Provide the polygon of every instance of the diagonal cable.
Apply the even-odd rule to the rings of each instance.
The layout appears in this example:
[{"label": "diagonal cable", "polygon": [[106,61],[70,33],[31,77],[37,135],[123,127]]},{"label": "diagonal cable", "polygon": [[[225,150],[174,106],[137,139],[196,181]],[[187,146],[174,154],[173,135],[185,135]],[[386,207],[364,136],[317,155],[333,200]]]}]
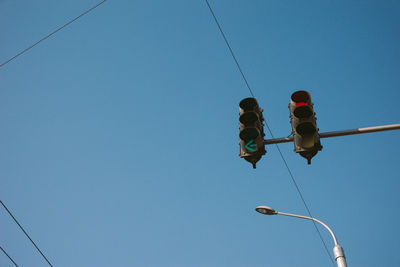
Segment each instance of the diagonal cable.
[{"label": "diagonal cable", "polygon": [[0,250],[3,251],[3,252],[13,263],[16,267],[18,267],[18,266],[14,260],[10,257],[4,249],[0,246]]},{"label": "diagonal cable", "polygon": [[[205,0],[208,7],[216,23],[225,42],[243,78],[250,93],[254,98],[254,95],[247,80],[231,47],[212,9],[208,1],[209,0]],[[311,212],[295,179],[278,145],[279,144],[275,144],[284,163],[288,171],[292,181],[295,186],[298,193],[308,213],[311,218],[314,218],[311,213]],[[335,266],[334,262],[325,242],[315,222],[313,220],[313,224],[318,234],[333,265],[334,266]],[[265,123],[270,134],[273,139],[275,137],[274,136],[266,120],[265,119]]]},{"label": "diagonal cable", "polygon": [[53,266],[49,261],[47,258],[38,247],[36,244],[27,233],[21,225],[16,219],[10,211],[3,202],[3,201],[0,200],[0,202],[5,209],[15,222],[20,228],[28,238],[38,251],[51,267],[53,267]]},{"label": "diagonal cable", "polygon": [[81,14],[55,30],[38,41],[20,52],[14,56],[7,60],[1,64],[0,63],[0,67],[2,67],[10,62],[19,56],[23,54],[32,48],[48,38],[59,31],[75,21],[81,17],[85,15],[102,4],[108,0],[103,0],[103,1],[97,4],[91,8],[87,10]]},{"label": "diagonal cable", "polygon": [[[294,184],[299,195],[309,215],[309,217],[314,218],[312,215],[310,210],[296,181],[291,170],[290,169],[287,162],[282,153],[278,144],[275,144],[276,147],[287,169],[293,183]],[[312,220],[314,226],[319,236],[328,255],[333,265],[334,267],[335,265],[333,259],[322,236],[314,220]],[[269,126],[265,120],[265,123],[270,134],[273,139],[274,137],[274,136]]]},{"label": "diagonal cable", "polygon": [[226,44],[235,62],[237,67],[240,72],[242,77],[245,82],[248,89],[251,95],[254,97],[254,95],[246,78],[234,53],[223,31],[212,9],[208,1],[209,0],[206,0],[206,2],[213,17]]}]

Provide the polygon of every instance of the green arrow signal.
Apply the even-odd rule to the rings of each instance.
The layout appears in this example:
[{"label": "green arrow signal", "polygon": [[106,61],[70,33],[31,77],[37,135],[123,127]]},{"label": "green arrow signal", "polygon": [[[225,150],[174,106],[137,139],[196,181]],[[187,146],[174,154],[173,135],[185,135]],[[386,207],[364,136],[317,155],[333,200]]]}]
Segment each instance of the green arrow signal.
[{"label": "green arrow signal", "polygon": [[255,147],[258,145],[254,144],[251,144],[255,141],[254,140],[250,140],[245,146],[246,149],[250,151],[254,151],[256,150],[251,147]]}]

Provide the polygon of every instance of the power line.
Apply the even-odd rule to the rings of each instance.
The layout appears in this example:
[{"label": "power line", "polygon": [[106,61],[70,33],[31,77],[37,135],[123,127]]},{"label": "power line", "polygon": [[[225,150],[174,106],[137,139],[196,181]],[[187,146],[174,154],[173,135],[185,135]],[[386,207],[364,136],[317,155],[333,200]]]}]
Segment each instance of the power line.
[{"label": "power line", "polygon": [[[208,7],[216,23],[225,42],[234,60],[251,95],[254,97],[254,95],[247,80],[231,47],[217,19],[213,10],[208,1],[209,0],[205,0]],[[310,217],[313,218],[313,217],[309,208],[291,171],[278,145],[279,144],[275,144],[284,163],[288,171],[292,181],[295,186],[298,193]],[[325,242],[315,222],[313,220],[313,224],[321,240],[330,259],[333,265],[334,266],[335,266],[334,262]],[[265,123],[270,134],[273,139],[275,137],[274,136],[266,120],[265,119]]]},{"label": "power line", "polygon": [[0,67],[2,67],[19,56],[23,54],[32,48],[48,38],[62,29],[67,26],[81,17],[85,15],[102,4],[108,0],[103,0],[103,1],[97,4],[91,8],[87,10],[81,14],[55,30],[38,41],[20,52],[6,61],[1,64]]},{"label": "power line", "polygon": [[[288,165],[286,160],[283,155],[278,145],[279,144],[275,144],[276,148],[277,148],[282,159],[287,169],[293,183],[294,184],[299,195],[309,215],[309,217],[314,218],[312,215],[310,210],[306,202],[294,177]],[[335,266],[334,262],[325,242],[314,220],[312,220],[314,226],[320,238],[329,257],[333,265],[334,266]],[[274,137],[271,130],[266,121],[265,120],[267,128],[273,139]]]},{"label": "power line", "polygon": [[14,260],[8,255],[4,249],[0,246],[0,248],[3,252],[13,263],[16,267],[18,267],[18,266]]},{"label": "power line", "polygon": [[243,72],[235,55],[224,33],[213,11],[208,1],[209,0],[206,0],[206,2],[213,17],[220,31],[221,35],[222,35],[229,50],[240,72],[242,77],[245,82],[248,89],[251,95],[254,97],[254,95],[246,78]]},{"label": "power line", "polygon": [[0,200],[0,202],[4,208],[5,208],[8,213],[20,228],[28,238],[38,251],[51,267],[53,267],[53,266],[49,261],[47,258],[38,247],[34,241],[31,238],[20,224],[13,215],[3,202],[3,201]]}]

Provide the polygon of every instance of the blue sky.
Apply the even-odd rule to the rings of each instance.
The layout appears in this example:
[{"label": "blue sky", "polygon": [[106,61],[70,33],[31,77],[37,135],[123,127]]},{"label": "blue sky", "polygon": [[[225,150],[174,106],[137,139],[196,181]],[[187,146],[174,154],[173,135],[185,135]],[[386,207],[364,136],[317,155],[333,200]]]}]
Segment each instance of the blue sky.
[{"label": "blue sky", "polygon": [[[307,214],[276,148],[270,145],[256,170],[238,156],[238,102],[249,93],[204,1],[109,1],[0,69],[0,171],[0,197],[55,266],[146,266],[241,267],[332,266],[312,223],[282,216],[266,217],[253,211],[257,205],[268,205],[283,212]],[[399,1],[220,1],[210,1],[276,138],[290,135],[288,105],[291,94],[298,89],[311,92],[320,132],[399,123],[400,31]],[[322,139],[323,148],[310,164],[293,152],[293,144],[281,144],[281,149],[314,216],[325,222],[333,229],[345,251],[349,266],[399,266],[399,176],[398,165],[399,131]],[[56,2],[47,0],[29,1],[1,0],[0,5],[0,62],[5,61],[98,2],[90,0]],[[45,262],[2,207],[0,213],[0,244],[20,266],[47,266]],[[319,228],[330,251],[334,244],[325,229]],[[0,266],[13,266],[5,255],[0,254]]]}]

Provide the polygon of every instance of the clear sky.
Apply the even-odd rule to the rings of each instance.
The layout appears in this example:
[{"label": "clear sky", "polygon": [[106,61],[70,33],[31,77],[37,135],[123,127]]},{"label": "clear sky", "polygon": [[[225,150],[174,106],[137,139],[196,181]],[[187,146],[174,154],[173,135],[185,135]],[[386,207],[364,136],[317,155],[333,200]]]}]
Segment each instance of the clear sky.
[{"label": "clear sky", "polygon": [[[264,216],[253,211],[257,205],[268,205],[280,211],[307,215],[306,211],[275,146],[267,146],[267,152],[254,171],[249,163],[238,157],[238,102],[249,93],[204,1],[153,1],[109,0],[96,9],[0,69],[0,197],[55,266],[234,267],[314,267],[333,266],[311,222],[280,216]],[[321,132],[399,123],[400,73],[400,1],[262,0],[210,0],[275,137],[287,137],[290,133],[288,102],[295,90],[308,90],[311,94]],[[323,148],[308,167],[306,160],[293,152],[293,143],[281,144],[281,149],[314,216],[325,222],[333,229],[346,252],[349,267],[400,267],[399,162],[400,130],[363,135],[321,139]],[[46,0],[28,1],[0,0],[0,62],[5,61],[98,2],[92,0],[54,1]],[[47,266],[44,260],[4,210],[0,206],[0,244],[20,266]],[[333,243],[327,230],[319,228],[331,254]],[[6,256],[0,252],[0,266],[13,266]]]}]

